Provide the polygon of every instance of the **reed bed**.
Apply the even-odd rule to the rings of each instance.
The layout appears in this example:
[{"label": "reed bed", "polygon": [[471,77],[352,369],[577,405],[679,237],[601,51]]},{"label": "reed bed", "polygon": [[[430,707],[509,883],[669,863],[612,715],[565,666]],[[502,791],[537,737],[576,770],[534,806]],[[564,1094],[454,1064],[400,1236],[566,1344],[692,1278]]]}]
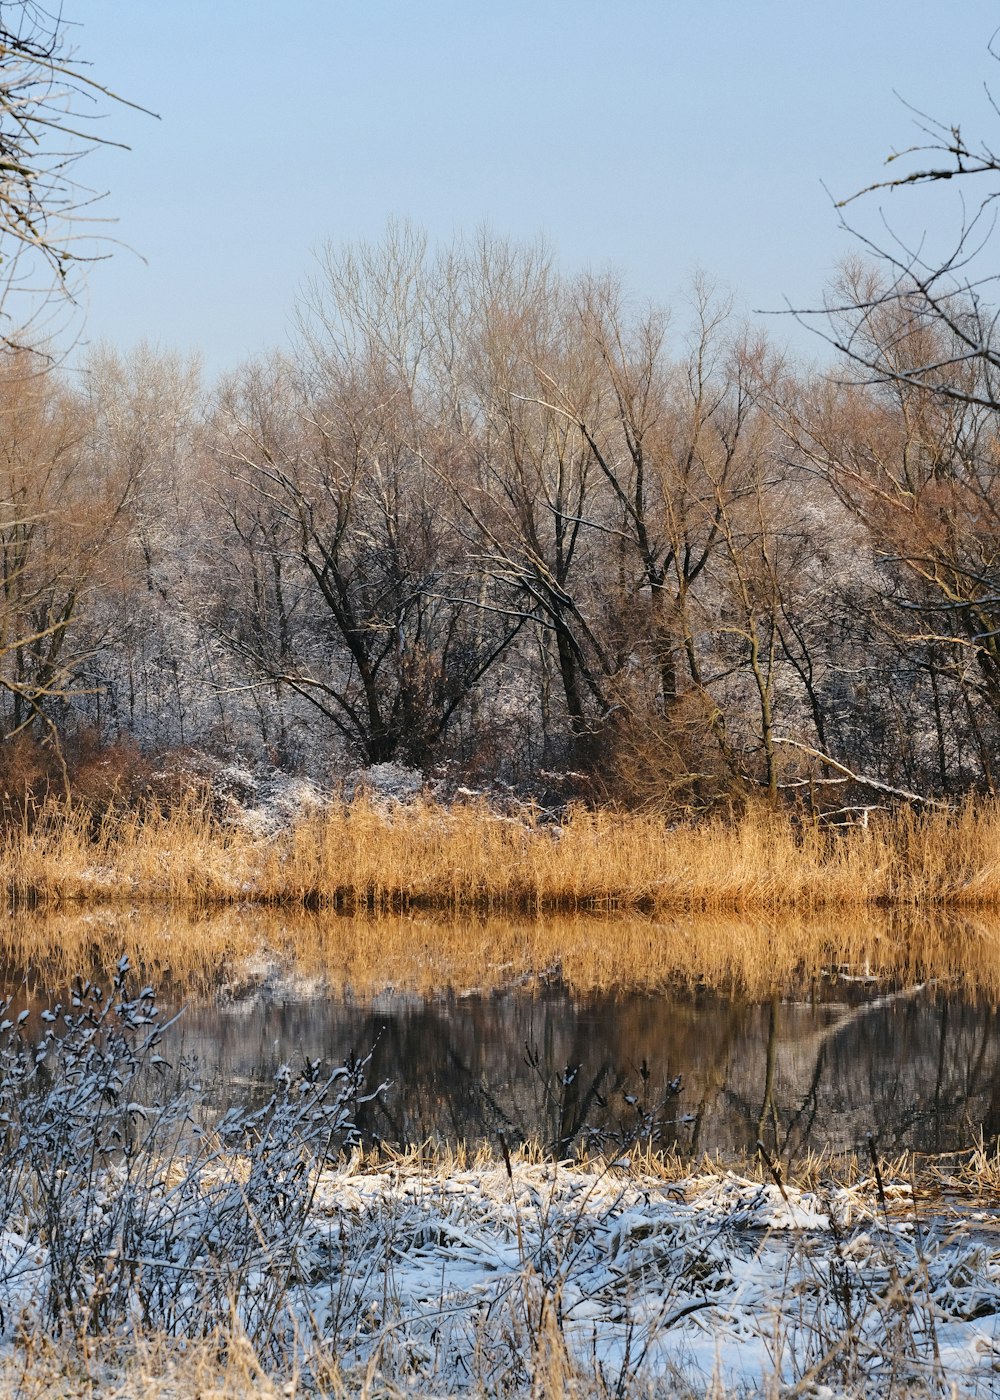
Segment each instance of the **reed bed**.
[{"label": "reed bed", "polygon": [[104,978],[124,953],[145,979],[191,1004],[211,1003],[224,987],[237,994],[274,975],[320,984],[331,993],[370,998],[388,990],[420,994],[484,992],[559,980],[575,995],[612,990],[711,989],[760,1001],[775,994],[810,996],[825,976],[846,974],[904,987],[935,979],[967,998],[1000,1003],[1000,919],[989,913],[962,914],[905,910],[860,909],[846,919],[835,910],[747,917],[733,914],[621,916],[611,920],[585,915],[453,917],[435,913],[339,915],[332,912],[229,906],[210,910],[101,909],[21,910],[0,928],[0,962],[19,982],[27,969],[27,993],[68,985],[78,973]]},{"label": "reed bed", "polygon": [[126,900],[204,906],[244,902],[353,910],[453,909],[467,911],[768,911],[924,905],[971,909],[1000,905],[1000,802],[984,801],[920,815],[907,808],[875,816],[868,826],[836,830],[761,805],[737,817],[673,826],[655,815],[574,809],[560,825],[544,824],[530,808],[509,816],[481,804],[443,805],[424,800],[387,809],[364,797],[331,805],[286,829],[263,835],[241,820],[223,820],[192,802],[165,816],[156,809],[110,814],[97,824],[88,812],[53,803],[29,826],[7,829],[0,840],[0,877],[13,903],[53,906]]}]

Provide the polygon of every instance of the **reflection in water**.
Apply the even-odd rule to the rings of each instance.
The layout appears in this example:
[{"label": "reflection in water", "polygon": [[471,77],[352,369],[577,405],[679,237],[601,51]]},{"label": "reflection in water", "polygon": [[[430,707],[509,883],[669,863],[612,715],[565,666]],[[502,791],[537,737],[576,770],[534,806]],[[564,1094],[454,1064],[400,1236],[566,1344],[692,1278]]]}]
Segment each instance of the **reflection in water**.
[{"label": "reflection in water", "polygon": [[[263,1092],[281,1061],[301,1056],[335,1063],[373,1048],[372,1078],[392,1085],[362,1121],[366,1135],[403,1145],[434,1139],[475,1141],[501,1130],[509,1140],[534,1140],[561,1154],[582,1141],[586,1124],[628,1139],[643,1112],[652,1113],[658,1145],[692,1153],[752,1151],[758,1137],[782,1154],[858,1148],[874,1130],[882,1150],[945,1151],[967,1146],[980,1127],[988,1139],[1000,1134],[1000,1045],[995,1011],[926,986],[886,995],[833,982],[817,986],[812,1000],[753,1003],[711,993],[571,993],[559,983],[488,995],[420,997],[391,994],[371,1001],[301,995],[274,987],[215,1008],[189,1008],[179,1024],[175,1052],[196,1055],[213,1081],[220,1102]],[[679,1095],[669,1093],[674,1076],[682,1076]]]},{"label": "reflection in water", "polygon": [[[66,949],[76,948],[74,971],[90,972],[125,948],[160,990],[165,1011],[187,1003],[165,1054],[196,1057],[216,1104],[265,1096],[278,1065],[301,1056],[334,1064],[372,1051],[371,1079],[391,1083],[362,1119],[364,1134],[400,1145],[435,1140],[476,1142],[501,1131],[508,1141],[536,1141],[560,1156],[583,1144],[592,1128],[623,1144],[645,1123],[659,1146],[687,1153],[752,1151],[759,1137],[781,1156],[861,1147],[872,1130],[885,1154],[905,1148],[935,1153],[969,1146],[981,1130],[988,1142],[1000,1136],[1000,1046],[995,1005],[1000,939],[982,926],[953,933],[928,926],[906,938],[864,929],[864,956],[883,976],[847,978],[830,969],[858,952],[860,933],[835,945],[827,931],[798,933],[799,946],[814,950],[783,971],[772,963],[767,981],[730,972],[714,981],[691,960],[691,948],[746,950],[761,930],[689,925],[672,955],[669,925],[586,922],[459,930],[410,923],[409,957],[414,974],[406,979],[406,927],[331,920],[297,930],[243,913],[238,923],[206,928],[203,945],[186,929],[184,946],[198,975],[187,975],[177,942],[117,915],[104,926],[34,927],[28,956],[11,936],[6,984],[39,993],[66,978]],[[623,965],[645,946],[652,951],[629,980]],[[460,991],[471,948],[479,986]],[[446,964],[450,945],[466,960]],[[587,958],[603,975],[586,979]],[[892,946],[905,950],[893,964]],[[555,967],[553,949],[566,951]]]}]

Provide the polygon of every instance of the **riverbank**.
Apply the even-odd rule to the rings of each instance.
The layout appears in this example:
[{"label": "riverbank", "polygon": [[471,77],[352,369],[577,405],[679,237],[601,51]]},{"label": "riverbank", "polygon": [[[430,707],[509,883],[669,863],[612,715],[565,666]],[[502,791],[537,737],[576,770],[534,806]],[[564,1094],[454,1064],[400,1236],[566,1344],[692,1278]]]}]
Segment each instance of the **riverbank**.
[{"label": "riverbank", "polygon": [[[210,1065],[183,1053],[171,1040],[176,1005],[159,1001],[146,971],[121,954],[109,981],[75,980],[44,1008],[6,1002],[0,1033],[0,1397],[86,1396],[178,1400],[236,1397],[567,1396],[596,1400],[631,1397],[914,1396],[990,1394],[1000,1369],[1000,1159],[992,1142],[951,1154],[879,1156],[873,1147],[845,1156],[790,1147],[778,1132],[754,1155],[665,1152],[640,1101],[619,1081],[625,1118],[585,1136],[572,1159],[564,1147],[539,1150],[536,1135],[490,1130],[479,1149],[453,1144],[361,1151],[362,1110],[392,1097],[391,1075],[351,1053],[317,1058],[310,1041],[293,1032],[254,1062],[237,1102],[226,1101]],[[749,1067],[754,1096],[763,1077],[765,1100],[783,1073],[768,1051],[769,1070]],[[653,1086],[657,1077],[622,1034],[620,1051]],[[541,1090],[556,1095],[577,1076],[570,1065]],[[81,910],[70,927],[97,932],[102,917]],[[974,1139],[974,1112],[956,1142]],[[933,1058],[945,1054],[942,1021]],[[372,918],[373,935],[393,921]]]},{"label": "riverbank", "polygon": [[274,825],[234,806],[221,813],[207,802],[184,801],[167,813],[153,806],[108,812],[98,820],[86,809],[50,802],[29,822],[7,827],[0,838],[0,882],[12,904],[50,907],[125,902],[203,907],[239,903],[294,906],[343,912],[441,910],[481,913],[800,911],[871,907],[986,909],[1000,907],[1000,804],[991,800],[917,814],[907,807],[873,815],[866,824],[837,829],[761,805],[731,818],[672,825],[652,814],[572,808],[556,823],[529,807],[501,811],[481,801],[443,803],[424,799],[387,803],[363,794],[349,801],[329,799]]},{"label": "riverbank", "polygon": [[[763,1163],[689,1165],[648,1156],[578,1165],[439,1152],[350,1161],[322,1172],[315,1182],[290,1255],[262,1233],[250,1267],[241,1259],[229,1317],[204,1318],[205,1339],[182,1340],[151,1324],[158,1316],[151,1292],[130,1338],[104,1335],[70,1345],[32,1324],[50,1267],[50,1254],[29,1223],[3,1236],[1,1394],[72,1394],[158,1397],[483,1395],[600,1397],[817,1395],[901,1397],[992,1393],[1000,1357],[1000,1244],[995,1233],[998,1162],[979,1152],[943,1162],[903,1160],[893,1163],[811,1161],[790,1184],[775,1181]],[[253,1280],[271,1253],[285,1269],[272,1314],[257,1315]],[[102,1281],[81,1279],[81,1299]],[[149,1258],[147,1283],[164,1264]],[[136,1306],[144,1285],[135,1272]]]}]

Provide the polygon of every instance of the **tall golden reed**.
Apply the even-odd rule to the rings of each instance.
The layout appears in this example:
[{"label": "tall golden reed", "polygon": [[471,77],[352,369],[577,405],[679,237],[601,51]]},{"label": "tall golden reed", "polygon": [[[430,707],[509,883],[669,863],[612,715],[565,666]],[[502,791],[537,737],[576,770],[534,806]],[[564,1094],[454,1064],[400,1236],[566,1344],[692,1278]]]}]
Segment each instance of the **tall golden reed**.
[{"label": "tall golden reed", "polygon": [[275,834],[260,834],[238,822],[220,820],[192,801],[166,816],[155,810],[111,815],[95,826],[88,813],[52,803],[31,827],[8,828],[0,839],[0,877],[13,903],[55,907],[87,902],[162,902],[202,906],[246,902],[355,910],[438,908],[481,911],[750,911],[872,906],[987,908],[1000,904],[1000,804],[989,800],[920,815],[906,808],[876,817],[868,826],[835,831],[760,805],[735,818],[671,826],[655,815],[573,809],[560,827],[540,823],[531,811],[512,817],[475,803],[446,806],[425,800],[388,809],[362,798],[335,804]]}]

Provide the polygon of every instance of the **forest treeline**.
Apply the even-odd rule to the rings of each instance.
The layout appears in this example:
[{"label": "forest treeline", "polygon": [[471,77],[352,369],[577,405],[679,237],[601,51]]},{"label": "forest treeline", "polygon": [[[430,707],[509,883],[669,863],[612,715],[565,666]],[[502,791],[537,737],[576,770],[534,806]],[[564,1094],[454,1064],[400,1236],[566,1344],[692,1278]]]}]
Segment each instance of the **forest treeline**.
[{"label": "forest treeline", "polygon": [[[566,277],[545,250],[484,237],[437,251],[412,229],[396,228],[378,245],[325,250],[299,310],[293,350],[250,362],[212,386],[175,354],[97,349],[72,376],[17,348],[0,355],[0,756],[5,786],[113,746],[153,755],[186,747],[331,778],[354,767],[396,761],[460,781],[698,808],[760,790],[834,806],[891,788],[932,797],[996,788],[1000,707],[1000,441],[991,362],[960,355],[954,326],[930,315],[920,297],[881,296],[875,272],[848,267],[835,298],[856,357],[816,370],[783,357],[758,330],[739,324],[704,281],[671,310],[638,302],[613,276]],[[921,367],[946,363],[961,394],[928,393]]]}]

